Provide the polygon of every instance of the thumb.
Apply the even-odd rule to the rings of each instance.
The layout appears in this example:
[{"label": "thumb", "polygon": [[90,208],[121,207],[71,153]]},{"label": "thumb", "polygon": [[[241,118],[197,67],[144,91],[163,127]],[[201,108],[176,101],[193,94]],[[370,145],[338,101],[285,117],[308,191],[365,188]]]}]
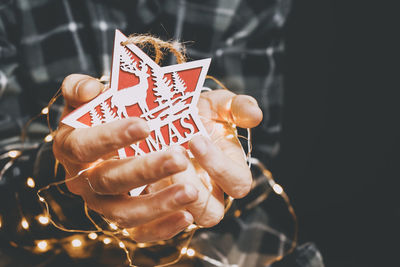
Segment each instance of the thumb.
[{"label": "thumb", "polygon": [[63,96],[66,102],[67,106],[66,108],[76,108],[90,101],[100,94],[104,90],[104,85],[91,76],[79,74],[71,74],[65,78],[62,84],[62,90]]},{"label": "thumb", "polygon": [[203,108],[200,108],[200,111],[204,112],[204,110],[211,109],[212,112],[218,116],[214,119],[233,123],[242,128],[252,128],[256,126],[261,122],[263,115],[261,110],[258,105],[256,100],[252,97],[247,95],[237,95],[227,90],[216,90],[208,92],[202,93],[202,97],[199,103]]},{"label": "thumb", "polygon": [[257,126],[261,121],[263,117],[262,111],[259,107],[257,101],[253,97],[246,95],[237,95],[232,98],[231,107],[231,113],[234,123],[240,127],[245,128],[252,128]]}]

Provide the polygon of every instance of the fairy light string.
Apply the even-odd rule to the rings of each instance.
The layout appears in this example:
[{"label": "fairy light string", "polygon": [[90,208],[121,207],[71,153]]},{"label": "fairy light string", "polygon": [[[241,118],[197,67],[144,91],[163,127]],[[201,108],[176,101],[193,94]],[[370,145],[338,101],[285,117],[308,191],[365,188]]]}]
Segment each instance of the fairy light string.
[{"label": "fairy light string", "polygon": [[[105,218],[101,216],[109,229],[105,229],[97,223],[90,213],[89,207],[84,202],[83,206],[85,215],[94,228],[89,230],[77,229],[70,229],[61,225],[52,218],[50,210],[50,205],[42,193],[54,187],[61,193],[66,193],[58,187],[68,182],[80,178],[81,171],[76,175],[64,180],[51,183],[37,191],[39,202],[44,205],[45,213],[36,218],[44,226],[50,224],[62,231],[75,234],[79,233],[79,236],[72,236],[72,241],[67,238],[60,240],[49,239],[45,240],[37,240],[35,247],[22,246],[26,249],[36,253],[45,253],[54,247],[56,243],[63,244],[69,243],[73,247],[78,248],[84,246],[87,238],[93,242],[103,242],[105,246],[113,243],[125,253],[129,266],[135,266],[133,256],[135,249],[149,248],[155,246],[165,245],[169,241],[164,241],[148,243],[137,243],[130,236],[129,231],[120,228]],[[216,122],[221,124],[227,133],[213,141],[217,143],[221,138],[231,138],[242,139],[247,142],[247,151],[243,150],[244,156],[249,166],[254,165],[258,167],[266,178],[270,187],[254,201],[246,205],[245,209],[250,209],[267,199],[268,195],[273,192],[284,200],[295,225],[290,249],[275,258],[276,262],[293,251],[297,244],[298,227],[297,218],[288,196],[281,186],[276,183],[270,171],[259,161],[251,156],[252,147],[251,138],[251,130],[247,128],[247,137],[238,134],[235,124],[227,122]],[[185,48],[181,43],[161,40],[150,35],[131,35],[122,45],[134,44],[142,48],[152,48],[154,61],[159,64],[166,54],[170,53],[174,55],[178,63],[185,63],[187,58]],[[171,261],[153,266],[159,267],[170,266],[178,262],[184,257],[196,257],[213,264],[223,266],[223,263],[191,248],[190,244],[195,233],[201,227],[192,223],[182,234],[186,239],[177,247],[178,256]],[[42,109],[40,113],[33,117],[27,122],[22,130],[21,137],[22,142],[25,143],[29,125],[41,116],[46,116],[47,125],[50,133],[44,138],[44,142],[51,142],[57,133],[51,126],[50,119],[51,107],[62,94],[60,87],[49,102],[47,106]],[[24,146],[19,150],[12,150],[0,155],[0,159],[9,159],[0,172],[0,181],[6,172],[21,155],[24,150]],[[206,78],[214,82],[221,88],[228,90],[223,83],[214,77],[207,74]],[[235,200],[230,197],[225,198],[225,213],[229,210]],[[30,224],[22,214],[21,225],[27,232]],[[34,178],[28,177],[27,187],[35,188]],[[213,194],[209,190],[209,195],[200,217],[204,216],[210,196]],[[97,80],[105,84],[109,83],[109,78],[104,76]],[[58,174],[59,164],[56,160],[54,168],[54,176]],[[4,216],[0,214],[0,231],[4,224]],[[234,216],[239,217],[243,212],[236,209]],[[211,119],[202,117],[202,121]],[[211,130],[210,136],[214,133],[215,129]],[[95,163],[88,169],[96,167]],[[17,246],[13,241],[12,245]],[[204,88],[208,91],[212,89]]]}]

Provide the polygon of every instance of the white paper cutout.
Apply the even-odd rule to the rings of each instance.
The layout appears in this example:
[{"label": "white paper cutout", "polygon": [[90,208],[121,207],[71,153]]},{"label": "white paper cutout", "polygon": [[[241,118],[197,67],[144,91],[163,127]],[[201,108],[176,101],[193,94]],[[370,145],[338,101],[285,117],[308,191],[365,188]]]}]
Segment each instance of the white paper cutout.
[{"label": "white paper cutout", "polygon": [[[110,88],[88,103],[80,107],[64,118],[62,122],[75,128],[86,128],[123,118],[136,116],[146,120],[151,131],[149,137],[137,143],[118,150],[119,157],[138,156],[148,153],[165,150],[171,145],[182,145],[187,149],[188,141],[195,135],[200,134],[204,136],[208,135],[198,116],[197,104],[211,59],[205,59],[163,67],[159,66],[139,48],[131,43],[124,47],[120,44],[127,39],[121,32],[116,29],[114,45],[112,72]],[[132,196],[137,196],[142,192],[145,186],[135,189],[130,192]]]}]

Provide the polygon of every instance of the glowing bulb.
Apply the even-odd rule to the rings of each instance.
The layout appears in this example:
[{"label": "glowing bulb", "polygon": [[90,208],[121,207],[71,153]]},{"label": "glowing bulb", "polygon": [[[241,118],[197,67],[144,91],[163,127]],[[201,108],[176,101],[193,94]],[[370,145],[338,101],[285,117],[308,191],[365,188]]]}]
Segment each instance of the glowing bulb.
[{"label": "glowing bulb", "polygon": [[240,210],[236,210],[234,213],[235,218],[236,217],[239,217],[241,215],[241,211]]},{"label": "glowing bulb", "polygon": [[187,253],[187,249],[188,248],[184,247],[181,249],[181,253],[182,255]]},{"label": "glowing bulb", "polygon": [[41,224],[46,225],[49,223],[49,218],[46,216],[40,215],[42,216],[39,216],[38,220]]},{"label": "glowing bulb", "polygon": [[124,236],[129,236],[130,235],[128,231],[125,229],[124,230],[123,228],[122,233]]},{"label": "glowing bulb", "polygon": [[9,157],[14,158],[16,158],[21,155],[21,152],[17,150],[12,150],[8,152]]},{"label": "glowing bulb", "polygon": [[35,186],[35,182],[33,178],[29,177],[28,176],[26,183],[28,187],[34,188]]},{"label": "glowing bulb", "polygon": [[111,229],[116,230],[119,228],[115,225],[117,224],[111,223],[109,225]]},{"label": "glowing bulb", "polygon": [[24,217],[21,221],[21,225],[24,229],[28,229],[29,228],[29,224],[25,218]]},{"label": "glowing bulb", "polygon": [[189,257],[193,257],[195,255],[195,251],[193,249],[189,248],[189,250],[188,248],[186,253]]},{"label": "glowing bulb", "polygon": [[50,134],[48,134],[44,139],[45,142],[51,142],[53,140],[53,136]]},{"label": "glowing bulb", "polygon": [[97,239],[98,235],[95,233],[93,232],[89,234],[88,237],[93,240]]},{"label": "glowing bulb", "polygon": [[45,115],[48,114],[49,110],[49,108],[48,107],[44,107],[41,112],[41,113]]},{"label": "glowing bulb", "polygon": [[76,248],[81,246],[82,245],[82,241],[78,239],[75,239],[71,241],[71,245]]},{"label": "glowing bulb", "polygon": [[45,199],[43,197],[39,197],[39,201],[44,202],[45,202]]},{"label": "glowing bulb", "polygon": [[103,243],[107,245],[108,244],[110,244],[112,240],[111,239],[107,237],[108,238],[104,238],[103,241]]},{"label": "glowing bulb", "polygon": [[38,242],[37,245],[38,248],[43,251],[46,250],[46,249],[48,245],[48,244],[47,242],[43,240],[43,241]]},{"label": "glowing bulb", "polygon": [[125,248],[125,246],[123,242],[121,240],[119,243],[119,247],[121,248]]},{"label": "glowing bulb", "polygon": [[192,224],[188,226],[187,229],[188,231],[189,229],[189,231],[197,228],[198,227],[194,224]]},{"label": "glowing bulb", "polygon": [[283,193],[283,188],[278,184],[274,184],[273,187],[273,189],[275,193],[280,195],[281,194]]},{"label": "glowing bulb", "polygon": [[2,217],[0,215],[0,228],[2,228]]},{"label": "glowing bulb", "polygon": [[137,247],[142,248],[146,247],[146,243],[137,243]]},{"label": "glowing bulb", "polygon": [[228,139],[233,139],[234,137],[234,135],[232,134],[230,134],[225,137]]}]

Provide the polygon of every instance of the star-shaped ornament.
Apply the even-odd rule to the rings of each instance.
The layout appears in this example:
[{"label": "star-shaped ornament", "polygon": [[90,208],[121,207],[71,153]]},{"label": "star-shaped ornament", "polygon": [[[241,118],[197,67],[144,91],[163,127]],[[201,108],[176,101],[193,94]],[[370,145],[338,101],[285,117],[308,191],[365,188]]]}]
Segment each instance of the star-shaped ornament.
[{"label": "star-shaped ornament", "polygon": [[[106,123],[123,118],[132,117],[140,117],[147,121],[150,129],[150,134],[146,139],[139,142],[118,150],[119,158],[125,158],[131,156],[138,156],[148,153],[165,150],[172,145],[181,145],[188,149],[188,141],[195,135],[200,134],[208,137],[208,135],[198,115],[197,104],[210,63],[211,59],[206,59],[162,67],[158,65],[138,47],[132,44],[123,45],[120,44],[128,39],[117,29],[115,35],[110,88],[88,103],[78,108],[63,119],[63,123],[76,128],[86,128]],[[136,196],[143,192],[144,186],[130,191],[131,195]]]}]

